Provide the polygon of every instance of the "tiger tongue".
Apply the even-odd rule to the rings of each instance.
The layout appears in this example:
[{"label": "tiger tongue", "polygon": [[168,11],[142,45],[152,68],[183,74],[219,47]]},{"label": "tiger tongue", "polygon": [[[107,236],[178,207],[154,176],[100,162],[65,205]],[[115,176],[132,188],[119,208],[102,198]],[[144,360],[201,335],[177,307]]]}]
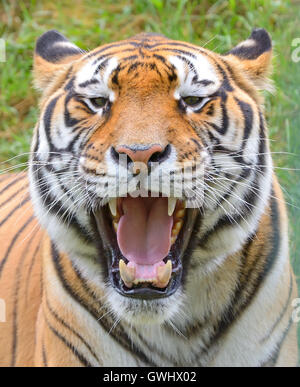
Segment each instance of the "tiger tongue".
[{"label": "tiger tongue", "polygon": [[123,256],[127,258],[129,262],[133,262],[139,265],[154,265],[162,261],[168,255],[171,245],[171,234],[173,223],[173,217],[168,215],[168,198],[144,198],[140,197],[136,198],[128,197],[122,200],[122,206],[123,214],[120,219],[117,232],[117,236],[118,244]]}]

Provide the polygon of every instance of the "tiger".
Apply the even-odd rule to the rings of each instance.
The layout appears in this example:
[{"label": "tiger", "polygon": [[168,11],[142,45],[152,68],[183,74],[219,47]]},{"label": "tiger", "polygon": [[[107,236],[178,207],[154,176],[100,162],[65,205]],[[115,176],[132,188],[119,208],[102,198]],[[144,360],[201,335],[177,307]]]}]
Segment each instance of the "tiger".
[{"label": "tiger", "polygon": [[54,29],[44,33],[36,42],[33,71],[35,87],[40,91],[39,117],[33,134],[28,171],[0,175],[0,297],[6,304],[6,320],[0,324],[0,366],[73,367],[131,366],[136,367],[268,367],[297,366],[297,325],[293,318],[292,302],[297,296],[297,285],[289,259],[287,211],[284,198],[274,171],[264,110],[264,92],[271,89],[272,42],[267,30],[256,28],[248,38],[223,55],[194,44],[173,40],[157,33],[142,33],[128,39],[102,45],[91,51],[82,50]]}]

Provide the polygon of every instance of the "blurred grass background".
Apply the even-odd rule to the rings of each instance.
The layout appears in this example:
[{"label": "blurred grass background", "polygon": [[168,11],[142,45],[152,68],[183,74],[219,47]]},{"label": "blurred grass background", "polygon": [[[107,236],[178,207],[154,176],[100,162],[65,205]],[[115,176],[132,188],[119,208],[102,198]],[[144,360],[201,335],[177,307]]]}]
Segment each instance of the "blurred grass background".
[{"label": "blurred grass background", "polygon": [[92,49],[104,43],[122,39],[142,31],[150,31],[162,33],[171,38],[192,42],[223,54],[232,47],[249,36],[253,27],[263,27],[268,30],[272,37],[274,45],[274,75],[276,94],[266,96],[266,115],[269,128],[274,161],[276,166],[284,169],[276,169],[287,200],[289,204],[290,222],[291,257],[298,279],[300,275],[300,144],[300,124],[299,105],[300,83],[300,62],[296,63],[292,61],[292,41],[300,36],[299,22],[300,18],[300,5],[298,1],[282,0],[226,0],[215,1],[173,0],[123,0],[119,1],[103,0],[99,2],[90,0],[83,1],[79,0],[54,2],[29,0],[19,1],[0,0],[0,37],[6,40],[6,63],[0,63],[0,163],[0,170],[7,166],[12,166],[27,160],[27,156],[18,157],[8,162],[6,160],[28,151],[32,132],[38,113],[38,97],[32,86],[31,72],[33,51],[37,37],[49,29],[57,29],[80,47],[87,50]]}]

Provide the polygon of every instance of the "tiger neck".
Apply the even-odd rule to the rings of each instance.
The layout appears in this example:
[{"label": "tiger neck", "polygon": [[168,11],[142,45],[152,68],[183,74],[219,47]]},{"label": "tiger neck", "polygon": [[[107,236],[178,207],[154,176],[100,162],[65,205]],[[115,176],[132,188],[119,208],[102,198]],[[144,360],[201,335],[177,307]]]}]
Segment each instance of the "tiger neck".
[{"label": "tiger neck", "polygon": [[[261,283],[274,264],[280,246],[278,243],[270,252],[270,245],[262,243],[266,234],[271,235],[276,241],[284,230],[280,230],[279,212],[285,210],[279,208],[276,199],[271,198],[259,222],[256,232],[252,234],[237,252],[228,255],[213,268],[207,268],[206,261],[199,252],[195,252],[190,264],[193,264],[193,259],[203,260],[202,269],[191,272],[189,280],[185,285],[185,303],[177,317],[170,323],[157,326],[139,326],[131,327],[128,323],[121,321],[117,323],[106,302],[106,297],[103,285],[99,285],[100,269],[94,261],[95,274],[93,278],[77,268],[72,257],[60,252],[51,241],[49,237],[45,235],[43,256],[44,264],[44,304],[47,309],[51,308],[58,314],[63,321],[70,319],[75,320],[79,330],[86,333],[92,343],[98,344],[94,337],[99,337],[99,341],[108,339],[130,353],[134,342],[140,342],[142,350],[136,348],[134,357],[137,364],[156,365],[154,357],[149,357],[148,351],[144,348],[152,349],[155,353],[159,353],[159,358],[166,357],[166,364],[175,365],[175,361],[169,362],[167,341],[172,346],[172,350],[181,352],[180,364],[194,364],[197,358],[205,365],[217,350],[225,333],[229,329],[230,325],[247,307],[257,292]],[[189,349],[194,341],[196,354],[192,360]],[[210,337],[210,340],[201,346],[199,344],[204,337]],[[211,354],[207,357],[206,352],[209,348]],[[87,330],[87,325],[94,330]],[[162,340],[158,341],[159,336]]]}]

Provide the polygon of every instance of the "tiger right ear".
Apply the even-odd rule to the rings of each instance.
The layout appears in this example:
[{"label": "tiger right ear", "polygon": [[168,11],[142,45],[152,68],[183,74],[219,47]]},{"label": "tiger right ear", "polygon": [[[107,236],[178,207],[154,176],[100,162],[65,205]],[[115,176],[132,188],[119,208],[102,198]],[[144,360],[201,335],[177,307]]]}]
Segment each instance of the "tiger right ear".
[{"label": "tiger right ear", "polygon": [[240,68],[243,72],[247,74],[250,79],[258,89],[270,89],[270,83],[268,79],[268,76],[271,71],[272,49],[272,42],[269,35],[265,29],[259,28],[261,29],[254,29],[248,39],[242,42],[228,52],[224,57],[231,65]]},{"label": "tiger right ear", "polygon": [[54,30],[50,30],[42,35],[37,41],[36,44],[34,56],[34,82],[36,87],[41,90],[44,90],[58,74],[72,62],[81,57],[85,53],[81,49],[72,43],[61,34]]}]

